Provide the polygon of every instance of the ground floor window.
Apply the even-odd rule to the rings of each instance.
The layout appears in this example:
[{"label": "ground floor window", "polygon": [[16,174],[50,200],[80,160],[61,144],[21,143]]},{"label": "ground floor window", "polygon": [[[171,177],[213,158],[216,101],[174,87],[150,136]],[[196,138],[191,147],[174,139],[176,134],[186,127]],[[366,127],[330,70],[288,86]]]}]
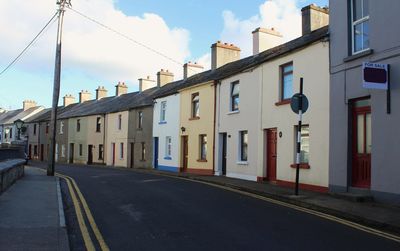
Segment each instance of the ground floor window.
[{"label": "ground floor window", "polygon": [[145,161],[145,157],[146,151],[145,144],[143,141],[141,144],[141,160],[144,161]]},{"label": "ground floor window", "polygon": [[[309,153],[310,149],[309,142],[309,125],[302,125],[301,131],[300,158],[300,163],[309,163]],[[297,150],[297,134],[298,126],[295,126],[295,150]],[[294,152],[297,153],[297,151]]]},{"label": "ground floor window", "polygon": [[37,156],[38,154],[38,146],[36,145],[34,145],[34,156]]},{"label": "ground floor window", "polygon": [[65,155],[65,145],[61,145],[61,157],[63,157],[64,159]]},{"label": "ground floor window", "polygon": [[123,147],[124,149],[124,144],[122,143],[120,143],[120,147],[119,151],[120,155],[120,159],[123,159],[124,157],[124,151]]},{"label": "ground floor window", "polygon": [[165,157],[169,158],[171,157],[172,147],[172,140],[171,136],[167,136],[166,139],[165,153]]},{"label": "ground floor window", "polygon": [[248,131],[246,130],[244,131],[240,131],[239,134],[239,144],[240,150],[239,148],[240,156],[239,161],[247,161],[248,159]]},{"label": "ground floor window", "polygon": [[102,144],[99,144],[99,148],[97,149],[99,149],[98,158],[99,160],[103,160],[104,148]]},{"label": "ground floor window", "polygon": [[199,135],[200,151],[200,160],[206,160],[207,158],[207,135],[203,134],[201,135]]},{"label": "ground floor window", "polygon": [[82,156],[83,154],[83,148],[82,144],[79,144],[79,155]]}]

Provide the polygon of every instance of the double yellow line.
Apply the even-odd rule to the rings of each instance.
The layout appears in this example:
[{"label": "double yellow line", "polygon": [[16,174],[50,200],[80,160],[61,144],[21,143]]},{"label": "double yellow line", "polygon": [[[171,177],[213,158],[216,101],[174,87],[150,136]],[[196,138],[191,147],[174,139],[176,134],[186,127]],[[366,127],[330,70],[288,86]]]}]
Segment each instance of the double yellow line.
[{"label": "double yellow line", "polygon": [[[81,231],[85,246],[88,251],[92,251],[96,250],[95,246],[90,235],[88,228],[85,222],[84,214],[85,214],[88,222],[102,251],[108,251],[110,250],[103,238],[99,230],[87,203],[79,188],[74,179],[66,175],[61,174],[56,172],[56,176],[60,177],[66,181],[75,210],[80,230]],[[81,211],[83,207],[83,212]]]}]

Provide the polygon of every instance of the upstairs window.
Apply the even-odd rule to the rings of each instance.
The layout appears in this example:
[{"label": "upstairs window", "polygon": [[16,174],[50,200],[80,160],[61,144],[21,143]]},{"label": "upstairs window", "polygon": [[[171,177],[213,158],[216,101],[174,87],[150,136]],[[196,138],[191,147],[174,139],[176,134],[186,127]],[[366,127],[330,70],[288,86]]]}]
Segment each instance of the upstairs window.
[{"label": "upstairs window", "polygon": [[100,132],[101,130],[101,117],[97,117],[96,120],[96,132]]},{"label": "upstairs window", "polygon": [[282,65],[281,68],[281,100],[290,100],[293,95],[293,63],[287,63],[289,64]]},{"label": "upstairs window", "polygon": [[37,129],[37,124],[34,124],[33,127],[33,134],[36,135]]},{"label": "upstairs window", "polygon": [[142,129],[143,125],[143,113],[144,112],[140,111],[138,113],[138,129]]},{"label": "upstairs window", "polygon": [[141,161],[145,161],[146,159],[145,160],[146,151],[145,144],[143,141],[141,144]]},{"label": "upstairs window", "polygon": [[239,83],[238,81],[231,83],[231,111],[238,111],[239,109]]},{"label": "upstairs window", "polygon": [[167,103],[166,101],[162,101],[161,103],[160,112],[160,121],[162,122],[166,121],[166,111]]},{"label": "upstairs window", "polygon": [[76,131],[79,132],[80,132],[81,124],[80,123],[80,119],[77,119],[76,124]]},{"label": "upstairs window", "polygon": [[369,0],[351,0],[351,10],[352,16],[351,14],[352,21],[351,19],[352,29],[352,53],[354,54],[369,49],[369,32],[370,34],[369,27]]},{"label": "upstairs window", "polygon": [[62,134],[63,134],[63,130],[64,124],[62,120],[60,123],[60,129],[59,133]]},{"label": "upstairs window", "polygon": [[118,120],[117,124],[118,122],[117,127],[118,125],[118,130],[121,130],[122,126],[122,115],[118,115]]},{"label": "upstairs window", "polygon": [[47,122],[46,124],[45,133],[48,134],[49,132],[49,123]]},{"label": "upstairs window", "polygon": [[192,118],[198,118],[199,116],[199,93],[195,93],[193,94],[192,95],[192,110],[191,108],[192,114]]}]

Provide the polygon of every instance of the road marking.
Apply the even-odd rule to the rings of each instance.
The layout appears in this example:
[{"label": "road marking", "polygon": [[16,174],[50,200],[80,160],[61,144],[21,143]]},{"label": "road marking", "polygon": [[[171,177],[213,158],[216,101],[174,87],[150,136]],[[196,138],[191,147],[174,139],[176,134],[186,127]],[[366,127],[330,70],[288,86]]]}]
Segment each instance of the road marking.
[{"label": "road marking", "polygon": [[293,209],[323,218],[332,221],[354,228],[359,230],[391,240],[400,243],[400,236],[399,236],[385,232],[369,227],[347,220],[331,215],[313,210],[314,209],[309,209],[298,206],[285,202],[255,194],[237,189],[203,181],[191,179],[183,177],[174,176],[165,174],[155,174],[157,175],[169,177],[199,183],[229,191],[265,201],[282,206]]},{"label": "road marking", "polygon": [[55,174],[58,176],[63,178],[68,181],[67,182],[71,181],[77,193],[82,205],[90,225],[95,236],[99,244],[102,251],[108,251],[110,250],[108,246],[104,240],[100,231],[95,222],[94,218],[86,201],[77,184],[73,178],[69,176],[58,173]]},{"label": "road marking", "polygon": [[95,251],[95,248],[93,243],[91,239],[86,225],[84,221],[84,217],[80,208],[78,200],[71,184],[70,180],[64,177],[60,176],[62,178],[67,182],[68,188],[73,202],[77,217],[79,225],[83,238],[86,248],[89,251]]}]

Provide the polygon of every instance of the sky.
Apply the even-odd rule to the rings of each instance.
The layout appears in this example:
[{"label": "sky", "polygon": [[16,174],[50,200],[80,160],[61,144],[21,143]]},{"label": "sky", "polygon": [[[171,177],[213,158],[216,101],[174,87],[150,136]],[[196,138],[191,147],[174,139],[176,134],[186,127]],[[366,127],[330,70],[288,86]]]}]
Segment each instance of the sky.
[{"label": "sky", "polygon": [[[241,48],[241,58],[251,55],[252,40],[251,31],[258,27],[273,28],[281,33],[286,42],[301,35],[301,8],[312,3],[322,6],[328,6],[328,0],[170,0],[166,1],[154,0],[71,0],[73,10],[67,9],[65,13],[63,31],[61,87],[59,104],[62,105],[62,97],[67,94],[73,94],[78,101],[78,93],[82,90],[88,90],[95,99],[95,89],[99,86],[104,86],[108,91],[109,96],[115,95],[115,85],[119,82],[126,82],[129,92],[138,91],[138,79],[149,76],[156,80],[156,73],[161,69],[167,69],[175,74],[175,80],[182,79],[182,64],[190,61],[199,63],[206,69],[210,69],[210,46],[217,41],[232,43]],[[57,22],[53,22],[39,38],[16,63],[0,76],[0,108],[17,109],[22,107],[23,100],[35,100],[40,106],[51,107],[53,85]],[[37,0],[33,1],[19,0],[0,0],[0,73],[13,60],[47,23],[57,10],[56,0]],[[97,21],[124,36],[122,36],[81,16],[77,12]]]}]

